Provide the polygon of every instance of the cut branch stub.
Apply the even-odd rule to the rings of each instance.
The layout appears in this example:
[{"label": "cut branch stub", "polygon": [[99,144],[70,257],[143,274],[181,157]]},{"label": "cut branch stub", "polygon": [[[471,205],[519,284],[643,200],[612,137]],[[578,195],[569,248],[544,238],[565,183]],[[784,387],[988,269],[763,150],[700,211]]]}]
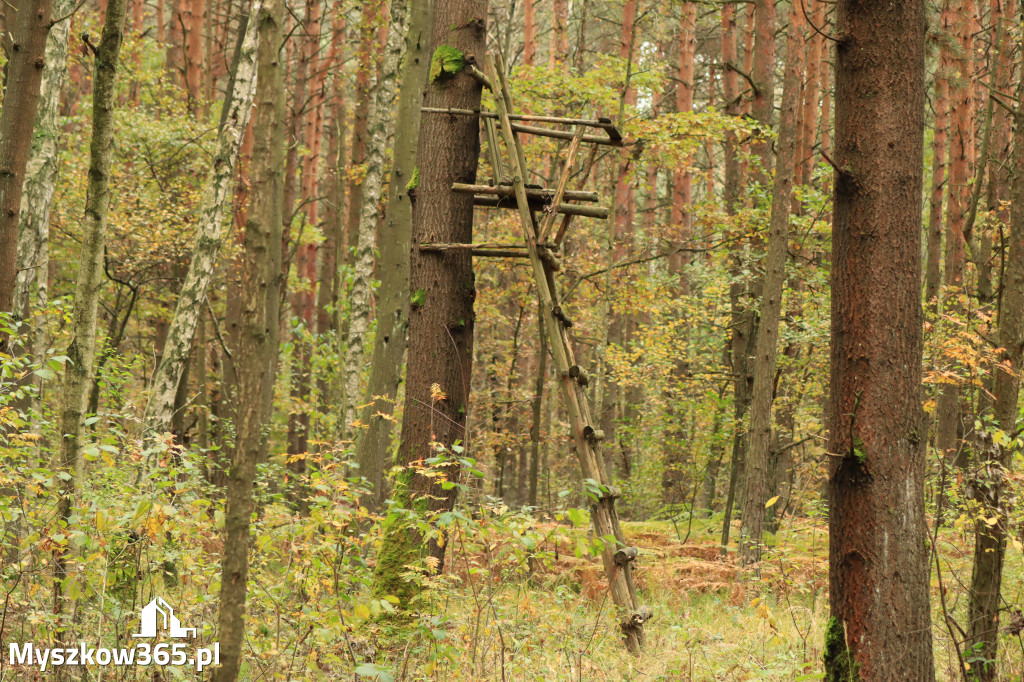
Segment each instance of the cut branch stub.
[{"label": "cut branch stub", "polygon": [[622,566],[637,559],[639,550],[635,547],[625,547],[616,551],[613,557],[614,561],[617,565]]},{"label": "cut branch stub", "polygon": [[620,623],[620,628],[627,633],[632,630],[642,628],[644,623],[652,618],[653,614],[652,609],[647,606],[641,606]]},{"label": "cut branch stub", "polygon": [[604,440],[605,435],[602,429],[596,429],[590,425],[586,425],[583,429],[583,434],[586,439],[592,442],[599,442]]}]

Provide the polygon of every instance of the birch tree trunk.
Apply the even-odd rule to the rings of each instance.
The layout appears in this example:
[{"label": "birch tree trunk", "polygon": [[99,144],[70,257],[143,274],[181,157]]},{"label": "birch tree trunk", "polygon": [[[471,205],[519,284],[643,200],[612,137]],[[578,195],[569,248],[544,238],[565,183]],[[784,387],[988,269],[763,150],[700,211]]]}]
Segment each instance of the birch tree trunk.
[{"label": "birch tree trunk", "polygon": [[747,564],[757,563],[761,556],[763,527],[769,482],[769,448],[778,338],[788,247],[788,226],[795,169],[804,49],[803,17],[800,9],[793,4],[790,11],[782,107],[777,145],[777,155],[767,250],[764,263],[764,280],[759,323],[755,344],[748,447],[746,462],[746,488],[740,538],[740,559]]},{"label": "birch tree trunk", "polygon": [[346,432],[356,416],[356,405],[360,400],[360,381],[366,357],[366,339],[370,329],[374,256],[378,220],[385,177],[385,162],[391,117],[391,104],[394,100],[399,68],[405,48],[405,22],[409,0],[391,0],[390,16],[385,54],[377,85],[375,101],[368,125],[369,140],[364,163],[366,173],[363,180],[358,234],[354,245],[353,264],[354,268],[351,294],[345,369],[345,383],[344,428]]},{"label": "birch tree trunk", "polygon": [[[3,106],[0,110],[0,312],[14,312],[13,303],[18,262],[18,241],[19,215],[26,169],[34,138],[32,132],[35,124],[45,60],[45,47],[50,28],[51,0],[23,0],[19,4],[12,34],[6,74],[5,104],[17,102],[16,106]],[[6,341],[0,337],[0,350],[6,345]]]},{"label": "birch tree trunk", "polygon": [[410,191],[416,189],[416,157],[420,128],[420,113],[429,60],[428,43],[430,36],[430,0],[410,0],[405,54],[399,91],[392,165],[388,189],[388,201],[384,231],[388,236],[380,244],[379,253],[380,285],[377,304],[377,326],[365,399],[361,419],[367,428],[357,442],[356,453],[359,471],[372,485],[374,491],[361,501],[369,509],[377,509],[384,496],[383,474],[389,459],[389,445],[394,407],[401,381],[403,360],[406,349],[409,318],[409,280],[412,209]]},{"label": "birch tree trunk", "polygon": [[238,676],[245,629],[244,618],[249,563],[248,558],[255,472],[264,450],[263,398],[266,384],[272,376],[272,362],[267,350],[275,338],[268,328],[277,321],[269,318],[267,313],[277,309],[268,304],[280,293],[270,282],[279,274],[280,264],[274,262],[273,246],[280,243],[283,207],[284,133],[284,85],[280,60],[283,11],[283,0],[268,0],[265,5],[253,14],[259,41],[257,106],[253,123],[252,190],[245,228],[240,309],[239,357],[237,361],[239,402],[235,417],[236,442],[226,484],[224,542],[218,625],[218,637],[223,650],[223,664],[213,672],[213,682],[233,682]]},{"label": "birch tree trunk", "polygon": [[[60,453],[61,485],[57,513],[62,525],[67,526],[76,494],[77,477],[81,471],[81,442],[84,430],[83,417],[90,390],[96,346],[97,312],[104,272],[105,237],[110,197],[110,172],[113,148],[116,67],[123,39],[123,29],[128,0],[109,0],[99,45],[96,54],[93,90],[93,117],[87,190],[82,229],[82,240],[72,320],[72,340],[68,347],[60,419],[60,432],[63,436]],[[58,546],[54,553],[54,612],[62,614],[64,604],[63,589],[67,573],[66,548]]]},{"label": "birch tree trunk", "polygon": [[[171,421],[175,396],[181,376],[189,359],[194,332],[201,312],[222,239],[226,211],[231,205],[234,186],[234,169],[252,106],[255,84],[256,26],[252,20],[246,26],[230,99],[225,108],[228,112],[218,134],[210,172],[206,179],[198,211],[197,236],[190,265],[170,324],[162,359],[156,371],[144,420],[145,437],[151,438],[167,429]],[[248,16],[257,16],[262,0],[253,0]]]}]

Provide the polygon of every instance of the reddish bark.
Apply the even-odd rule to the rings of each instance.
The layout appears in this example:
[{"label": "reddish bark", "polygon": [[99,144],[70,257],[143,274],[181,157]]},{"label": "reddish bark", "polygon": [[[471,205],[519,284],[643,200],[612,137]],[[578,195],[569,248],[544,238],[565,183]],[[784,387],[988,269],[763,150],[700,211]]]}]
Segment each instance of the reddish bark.
[{"label": "reddish bark", "polygon": [[922,406],[921,214],[923,142],[925,8],[923,0],[840,0],[836,34],[836,136],[833,240],[831,377],[828,450],[830,457],[829,561],[831,617],[826,632],[825,670],[827,679],[899,680],[934,681],[929,600],[928,546],[924,512],[925,433]]}]

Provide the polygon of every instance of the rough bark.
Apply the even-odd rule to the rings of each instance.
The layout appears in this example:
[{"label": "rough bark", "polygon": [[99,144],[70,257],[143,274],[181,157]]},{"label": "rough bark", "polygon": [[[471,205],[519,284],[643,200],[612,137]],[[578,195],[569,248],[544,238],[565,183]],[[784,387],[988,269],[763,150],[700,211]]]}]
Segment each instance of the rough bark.
[{"label": "rough bark", "polygon": [[[216,141],[211,169],[206,179],[198,210],[196,240],[187,274],[171,321],[163,356],[155,374],[144,420],[145,436],[152,437],[166,430],[171,420],[175,396],[180,379],[190,355],[192,341],[199,316],[205,306],[204,302],[222,239],[225,213],[232,203],[235,176],[234,171],[243,135],[247,125],[254,96],[256,39],[255,22],[245,22],[245,31],[230,98],[224,105],[227,112]],[[260,10],[261,0],[253,0],[248,16],[253,16]]]},{"label": "rough bark", "polygon": [[[110,180],[114,133],[115,84],[118,59],[122,43],[127,0],[109,0],[99,44],[96,51],[93,91],[93,119],[85,209],[82,224],[82,240],[72,319],[72,340],[67,349],[60,417],[60,433],[64,434],[60,449],[61,481],[57,513],[62,524],[69,525],[76,496],[77,478],[82,471],[83,418],[91,386],[91,377],[96,351],[97,312],[104,272],[103,264],[108,211],[110,200]],[[68,573],[66,549],[61,547],[54,552],[54,610],[59,615],[64,608],[63,583]]]},{"label": "rough bark", "polygon": [[[470,252],[466,251],[422,252],[416,246],[427,241],[472,243],[473,199],[471,194],[451,192],[452,182],[475,182],[480,146],[479,123],[476,117],[428,115],[422,117],[417,155],[419,172],[410,179],[413,203],[410,290],[409,356],[418,359],[408,367],[405,409],[397,463],[406,468],[399,481],[398,499],[402,506],[434,512],[453,508],[458,488],[442,489],[443,482],[459,480],[458,456],[449,450],[458,442],[466,443],[465,427],[470,388],[475,290]],[[461,67],[460,61],[482,62],[485,47],[487,3],[480,0],[437,0],[434,5],[431,49],[433,72],[424,97],[424,107],[474,109],[480,106],[482,85]],[[421,552],[421,536],[396,524],[387,528],[375,574],[376,591],[396,595],[406,601],[413,587],[401,581],[402,567]],[[447,462],[426,466],[422,462],[439,454],[431,444],[436,442],[449,449]],[[428,553],[442,566],[445,546],[432,539]]]},{"label": "rough bark", "polygon": [[363,505],[376,510],[384,499],[384,472],[390,461],[389,445],[395,401],[401,381],[403,359],[405,355],[409,320],[409,255],[412,226],[412,199],[417,183],[416,157],[420,131],[420,111],[430,58],[428,47],[431,29],[430,0],[410,0],[405,52],[397,104],[393,158],[388,188],[388,201],[383,232],[389,236],[380,243],[379,255],[380,286],[377,293],[377,325],[361,420],[366,429],[357,443],[356,454],[361,474],[370,482],[373,492],[363,499]]},{"label": "rough bark", "polygon": [[370,328],[374,258],[378,221],[380,215],[385,181],[385,160],[391,124],[391,105],[395,96],[400,65],[405,47],[405,24],[408,0],[391,0],[389,24],[385,51],[380,74],[376,86],[375,100],[368,124],[368,141],[364,165],[366,171],[361,187],[361,206],[359,212],[359,226],[354,245],[352,283],[345,367],[345,394],[348,398],[345,405],[344,424],[349,425],[356,419],[357,403],[362,403],[360,387],[366,360],[366,343]]},{"label": "rough bark", "polygon": [[236,443],[227,477],[218,634],[222,655],[222,665],[214,670],[213,682],[234,682],[238,677],[245,630],[244,620],[255,471],[261,455],[265,438],[262,410],[262,396],[271,368],[267,360],[270,321],[267,316],[269,297],[276,295],[269,282],[278,272],[270,257],[271,244],[282,223],[284,146],[284,92],[280,49],[284,3],[280,0],[268,0],[261,9],[254,8],[255,26],[258,33],[258,80],[253,128],[254,142],[250,177],[252,189],[245,229],[241,276],[240,329],[237,364],[239,404],[235,416]]},{"label": "rough bark", "polygon": [[922,203],[925,9],[923,0],[895,3],[879,0],[841,0],[838,6],[836,58],[835,185],[834,195],[830,403],[829,412],[829,577],[830,618],[825,635],[826,680],[934,680],[929,599],[928,543],[924,512],[925,437],[922,406],[921,207]]},{"label": "rough bark", "polygon": [[[17,106],[4,106],[0,112],[0,312],[14,312],[13,303],[18,263],[18,242],[19,214],[27,166],[33,143],[33,129],[35,124],[45,63],[45,48],[50,28],[51,0],[22,0],[18,5],[9,47],[4,101],[8,103],[17,102]],[[7,342],[0,337],[0,351]]]},{"label": "rough bark", "polygon": [[804,52],[803,19],[800,9],[793,5],[790,12],[781,116],[777,142],[777,155],[767,249],[764,261],[763,291],[753,362],[753,384],[751,396],[749,437],[745,471],[746,483],[740,541],[740,558],[743,563],[754,564],[760,561],[766,502],[769,498],[769,447],[772,429],[772,406],[775,386],[779,329],[788,251],[788,227],[796,162],[796,154]]}]

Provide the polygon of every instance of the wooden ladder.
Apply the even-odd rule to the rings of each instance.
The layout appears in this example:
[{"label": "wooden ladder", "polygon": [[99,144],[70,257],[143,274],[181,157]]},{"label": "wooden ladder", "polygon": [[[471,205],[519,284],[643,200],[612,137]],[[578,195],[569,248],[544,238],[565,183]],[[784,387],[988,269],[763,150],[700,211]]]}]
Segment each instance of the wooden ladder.
[{"label": "wooden ladder", "polygon": [[[554,273],[561,268],[558,252],[573,216],[607,218],[609,209],[597,206],[583,206],[575,202],[598,203],[597,193],[566,189],[577,154],[584,143],[596,145],[622,146],[622,137],[610,120],[515,115],[501,55],[485,59],[486,74],[475,70],[473,75],[494,93],[496,112],[424,108],[424,113],[478,116],[484,120],[495,175],[507,183],[494,186],[454,184],[451,191],[474,193],[474,205],[516,209],[520,215],[525,244],[422,244],[422,250],[470,249],[475,256],[528,258],[531,264],[548,340],[565,398],[595,535],[602,543],[602,561],[613,601],[619,609],[620,625],[628,650],[637,654],[644,646],[644,624],[652,615],[650,608],[639,605],[632,570],[639,551],[626,543],[614,503],[623,493],[612,484],[598,447],[604,435],[594,420],[585,390],[590,376],[577,364],[567,332],[573,325],[559,299]],[[554,191],[526,185],[527,167],[519,133],[571,140],[563,168]],[[504,169],[497,145],[499,133],[510,158],[511,168]],[[523,122],[552,123],[576,128],[572,132],[528,125]],[[586,134],[587,129],[602,131],[602,135]],[[538,223],[537,210],[544,216]],[[593,153],[587,168],[593,165]]]}]

